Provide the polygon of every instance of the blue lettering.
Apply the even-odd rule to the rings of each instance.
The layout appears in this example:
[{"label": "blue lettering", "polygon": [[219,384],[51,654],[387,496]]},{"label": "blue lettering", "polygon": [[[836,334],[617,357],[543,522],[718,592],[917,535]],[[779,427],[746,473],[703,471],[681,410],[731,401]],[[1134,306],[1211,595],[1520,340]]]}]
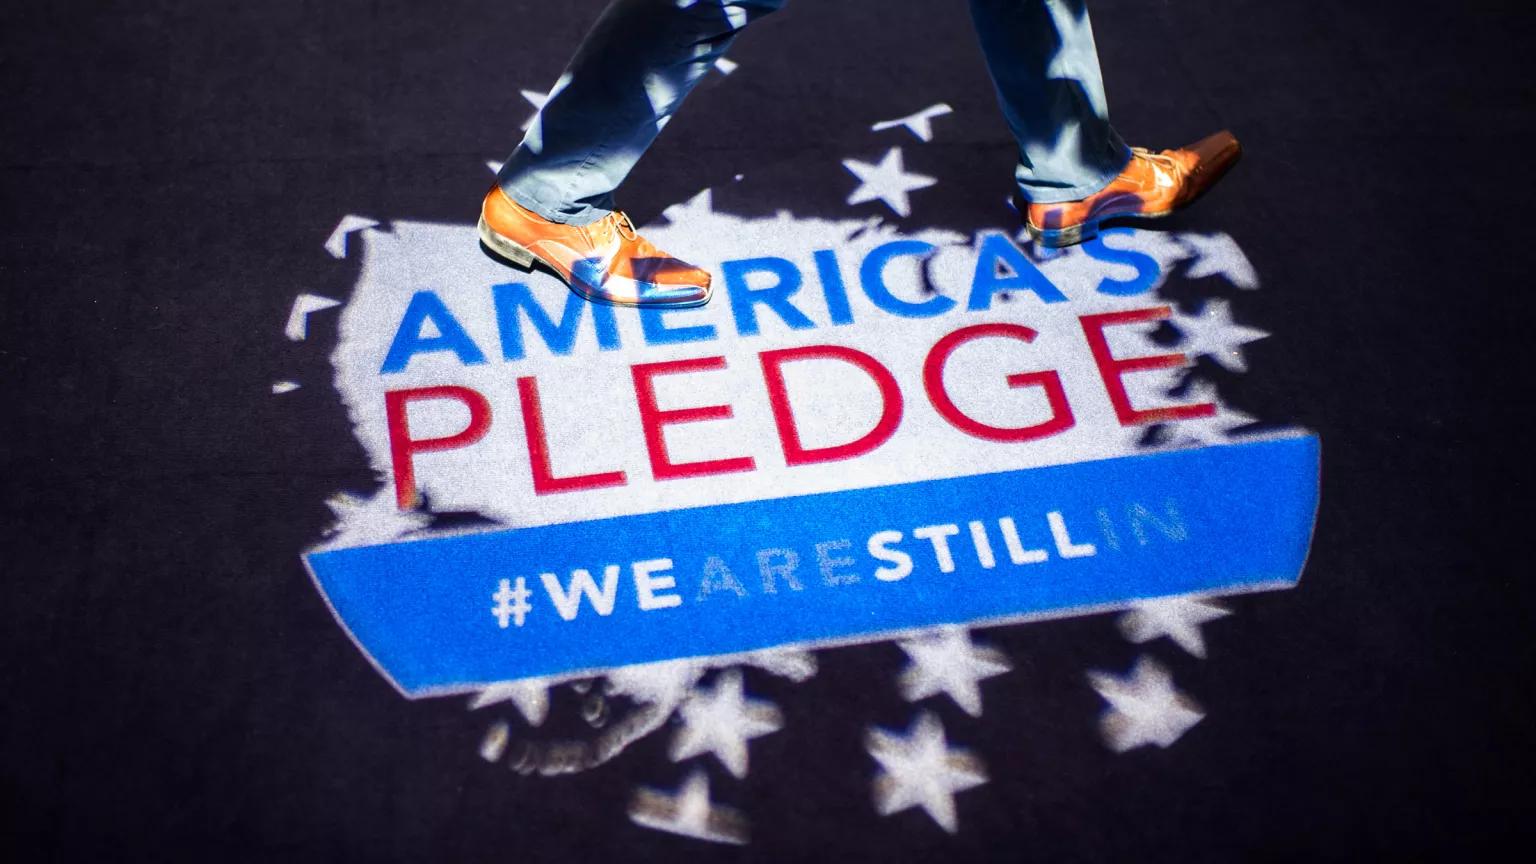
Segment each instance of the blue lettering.
[{"label": "blue lettering", "polygon": [[664,319],[665,315],[697,311],[697,307],[672,308],[660,307],[641,307],[639,311],[643,334],[646,342],[650,345],[684,343],[716,339],[716,327],[708,324],[670,328]]},{"label": "blue lettering", "polygon": [[1134,230],[1125,226],[1100,230],[1099,236],[1082,244],[1085,253],[1095,260],[1107,263],[1132,266],[1137,271],[1136,276],[1130,279],[1117,279],[1109,277],[1102,279],[1096,289],[1099,293],[1117,296],[1131,296],[1152,290],[1161,272],[1158,260],[1146,254],[1138,251],[1111,248],[1103,243],[1104,238],[1111,235],[1131,235]]},{"label": "blue lettering", "polygon": [[523,313],[555,355],[568,355],[572,351],[584,308],[591,308],[597,341],[600,351],[619,348],[620,342],[612,308],[603,304],[587,302],[573,291],[565,291],[565,304],[559,323],[555,323],[548,313],[536,300],[527,285],[520,283],[506,283],[492,286],[494,302],[503,358],[509,362],[525,358],[521,319]]},{"label": "blue lettering", "polygon": [[813,255],[829,313],[831,323],[835,325],[843,325],[852,323],[853,319],[841,270],[834,251],[830,249],[815,250]]},{"label": "blue lettering", "polygon": [[864,292],[876,306],[885,311],[905,317],[920,318],[933,317],[949,311],[956,304],[952,298],[937,294],[928,300],[918,303],[902,300],[892,295],[884,280],[884,271],[890,260],[899,256],[910,256],[927,257],[936,247],[926,242],[915,240],[895,240],[872,249],[860,266],[860,278]]},{"label": "blue lettering", "polygon": [[[994,294],[1001,292],[1031,291],[1046,303],[1062,302],[1067,299],[1057,287],[1046,278],[1006,235],[996,232],[988,232],[981,237],[967,308],[972,311],[989,309]],[[999,275],[999,265],[1007,272]]]},{"label": "blue lettering", "polygon": [[[453,352],[463,366],[485,363],[484,355],[434,291],[424,290],[415,292],[409,303],[381,368],[381,373],[393,373],[403,371],[414,355],[448,351]],[[439,335],[424,337],[421,332],[424,324],[429,321],[434,325]]]},{"label": "blue lettering", "polygon": [[[802,283],[801,274],[792,262],[775,256],[722,262],[722,268],[738,333],[745,337],[759,334],[759,325],[755,308],[758,303],[769,307],[793,330],[813,328],[815,323],[791,303],[790,297],[799,291]],[[774,283],[761,289],[748,286],[748,275],[755,272],[766,273],[774,277]]]}]

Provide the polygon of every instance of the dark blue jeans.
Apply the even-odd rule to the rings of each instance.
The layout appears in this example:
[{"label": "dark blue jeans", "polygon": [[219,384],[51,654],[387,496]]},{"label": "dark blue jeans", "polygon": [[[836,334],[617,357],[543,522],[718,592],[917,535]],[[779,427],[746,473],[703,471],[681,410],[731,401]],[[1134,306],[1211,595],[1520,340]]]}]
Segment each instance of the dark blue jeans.
[{"label": "dark blue jeans", "polygon": [[[501,187],[517,202],[550,220],[579,226],[600,219],[614,208],[612,194],[692,89],[748,23],[779,8],[785,0],[614,0],[596,23],[498,177]],[[1016,180],[1026,201],[1048,203],[1080,199],[1106,185],[1129,161],[1129,149],[1110,126],[1092,31],[1082,0],[970,0],[974,23],[1005,117],[1020,146]]]}]

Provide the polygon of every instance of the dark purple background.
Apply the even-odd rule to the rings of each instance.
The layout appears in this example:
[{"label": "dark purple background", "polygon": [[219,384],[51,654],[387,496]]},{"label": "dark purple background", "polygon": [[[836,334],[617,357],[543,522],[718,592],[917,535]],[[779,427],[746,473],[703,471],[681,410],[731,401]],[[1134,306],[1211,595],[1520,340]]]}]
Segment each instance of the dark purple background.
[{"label": "dark purple background", "polygon": [[[992,782],[958,797],[961,833],[950,838],[917,810],[882,819],[871,808],[865,724],[904,728],[914,713],[894,688],[903,655],[891,645],[823,652],[821,675],[802,686],[751,673],[747,687],[783,708],[786,730],[754,741],[745,782],[709,765],[716,798],[747,810],[756,836],[745,850],[712,846],[633,827],[624,806],[635,784],[673,786],[685,774],[655,735],[606,767],[574,778],[525,779],[475,754],[482,729],[510,706],[470,713],[461,699],[406,703],[363,661],[324,608],[297,557],[330,521],[326,496],[372,483],[329,379],[335,311],[314,316],[310,341],[290,344],[280,333],[295,293],[346,296],[357,261],[333,262],[320,246],[342,214],[467,222],[529,109],[516,91],[548,87],[599,7],[596,3],[270,2],[32,3],[0,9],[0,394],[1,570],[9,591],[0,608],[0,834],[19,860],[843,860],[1192,860],[1460,857],[1530,829],[1531,637],[1525,355],[1531,308],[1528,245],[1518,224],[1530,187],[1532,17],[1487,3],[1092,3],[1115,125],[1134,143],[1168,147],[1228,125],[1245,141],[1246,159],[1215,193],[1167,227],[1232,233],[1256,265],[1265,290],[1234,299],[1238,319],[1276,334],[1247,351],[1253,372],[1222,387],[1237,408],[1318,430],[1324,443],[1323,502],[1313,554],[1299,590],[1234,600],[1235,615],[1206,627],[1211,659],[1200,663],[1164,642],[1149,646],[1209,715],[1172,748],[1112,755],[1095,735],[1101,702],[1082,677],[1087,668],[1125,670],[1138,653],[1105,616],[988,632],[1017,669],[983,685],[986,713],[977,721],[936,700],[951,739],[985,758]],[[736,74],[710,77],[635,174],[621,198],[640,222],[709,184],[721,210],[843,215],[851,180],[837,164],[903,143],[909,169],[942,180],[914,196],[913,225],[1003,225],[1012,156],[961,2],[799,1],[754,28],[735,46]],[[956,107],[929,145],[867,128],[940,100]],[[270,396],[278,378],[302,380],[299,392]]]}]

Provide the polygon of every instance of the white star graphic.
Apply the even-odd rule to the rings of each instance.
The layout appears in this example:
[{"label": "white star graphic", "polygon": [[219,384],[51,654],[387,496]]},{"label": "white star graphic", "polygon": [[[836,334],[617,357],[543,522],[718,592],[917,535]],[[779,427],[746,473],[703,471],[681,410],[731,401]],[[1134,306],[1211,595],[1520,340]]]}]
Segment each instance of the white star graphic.
[{"label": "white star graphic", "polygon": [[712,205],[712,189],[706,188],[684,202],[670,205],[662,211],[662,215],[672,224],[681,224],[691,221],[701,221],[708,218],[713,214]]},{"label": "white star graphic", "polygon": [[[1183,385],[1192,367],[1172,367],[1174,368],[1134,371],[1121,376],[1131,406],[1141,411],[1192,403],[1188,398],[1174,396],[1175,391]],[[1151,350],[1142,351],[1147,354],[1168,350],[1147,340],[1147,344]]]},{"label": "white star graphic", "polygon": [[1207,655],[1200,628],[1202,624],[1229,615],[1230,611],[1217,603],[1187,596],[1162,598],[1139,602],[1117,620],[1119,628],[1128,641],[1141,644],[1165,635],[1191,655],[1203,659]]},{"label": "white star graphic", "polygon": [[[323,244],[325,249],[333,258],[340,259],[345,257],[347,236],[353,232],[378,226],[379,222],[370,218],[349,214],[341,219]],[[335,305],[335,301],[331,301],[331,305]]]},{"label": "white star graphic", "polygon": [[904,172],[901,148],[895,147],[889,149],[877,165],[846,158],[842,163],[861,183],[849,196],[846,203],[851,205],[879,199],[898,215],[910,216],[909,192],[930,186],[937,182],[934,178]]},{"label": "white star graphic", "polygon": [[642,788],[636,791],[628,811],[631,819],[641,826],[702,840],[743,845],[748,841],[748,823],[740,812],[732,808],[711,804],[707,777],[702,770],[694,770],[673,795],[656,789]]},{"label": "white star graphic", "polygon": [[651,105],[656,127],[659,132],[669,123],[672,116],[669,112],[677,105],[681,98],[679,90],[670,79],[663,75],[653,72],[645,74],[642,84],[642,89]]},{"label": "white star graphic", "polygon": [[534,110],[523,123],[520,128],[526,131],[533,123],[548,100],[552,92],[544,93],[534,90],[520,90],[522,97],[533,106]]},{"label": "white star graphic", "polygon": [[979,681],[1008,671],[1012,668],[1002,653],[989,647],[975,645],[964,628],[949,627],[916,639],[897,642],[912,661],[899,677],[898,685],[906,701],[915,702],[941,692],[946,693],[967,713],[975,718],[982,715]]},{"label": "white star graphic", "polygon": [[874,782],[873,792],[876,809],[883,816],[920,805],[946,832],[954,833],[959,828],[953,794],[987,783],[984,765],[966,750],[948,748],[942,725],[934,714],[925,711],[919,714],[906,736],[872,727],[866,735],[866,749],[883,769]]},{"label": "white star graphic", "polygon": [[1213,382],[1206,378],[1196,377],[1184,387],[1182,395],[1177,398],[1184,404],[1196,405],[1209,403],[1217,405],[1218,409],[1222,407],[1218,389]]},{"label": "white star graphic", "polygon": [[712,752],[731,774],[739,778],[746,775],[748,767],[747,740],[776,731],[782,727],[782,716],[776,707],[766,701],[745,699],[740,670],[731,669],[720,673],[713,690],[699,688],[678,708],[682,724],[673,740],[670,753],[673,762]]},{"label": "white star graphic", "polygon": [[1109,705],[1100,721],[1101,731],[1108,745],[1118,753],[1148,744],[1167,748],[1204,717],[1204,712],[1188,697],[1174,688],[1171,677],[1163,667],[1148,657],[1142,656],[1125,678],[1098,671],[1088,673],[1091,685]]},{"label": "white star graphic", "polygon": [[1193,259],[1185,274],[1187,278],[1198,279],[1221,275],[1238,288],[1245,290],[1253,290],[1259,288],[1259,281],[1253,266],[1230,236],[1220,233],[1209,236],[1191,233],[1180,235],[1177,241],[1186,248]]},{"label": "white star graphic", "polygon": [[[1079,6],[1075,13],[1065,4],[1049,4],[1049,8],[1060,36],[1059,47],[1047,66],[1046,77],[1057,79],[1085,80],[1089,73],[1097,75],[1097,69],[1084,69],[1082,63],[1097,64],[1097,56],[1091,24],[1086,8]],[[1087,88],[1084,95],[1088,96],[1095,112],[1102,116],[1107,114],[1102,94],[1095,97],[1096,88]],[[1074,51],[1069,52],[1066,46],[1077,46]]]},{"label": "white star graphic", "polygon": [[521,126],[525,133],[522,145],[534,153],[541,153],[543,149],[542,116],[542,109],[550,100],[568,86],[573,76],[568,72],[562,75],[547,93],[542,93],[532,90],[521,90],[521,95],[536,109]]},{"label": "white star graphic", "polygon": [[1167,428],[1171,436],[1164,444],[1170,447],[1179,447],[1223,443],[1228,441],[1233,431],[1258,422],[1257,418],[1224,405],[1212,395],[1205,396],[1198,387],[1192,387],[1185,401],[1192,403],[1214,401],[1217,407],[1216,413],[1209,416],[1174,420]]},{"label": "white star graphic", "polygon": [[741,662],[764,670],[772,674],[798,682],[803,682],[815,676],[818,669],[818,664],[814,653],[807,650],[786,647],[771,649],[750,653],[741,657]]},{"label": "white star graphic", "polygon": [[307,338],[307,318],[312,313],[326,310],[340,305],[340,301],[317,295],[301,293],[295,299],[285,326],[285,335],[292,341],[302,341]]},{"label": "white star graphic", "polygon": [[1138,228],[1131,228],[1127,234],[1110,234],[1105,243],[1112,248],[1133,249],[1148,255],[1158,262],[1158,274],[1153,287],[1159,287],[1176,263],[1189,258],[1191,254],[1190,249],[1179,241],[1179,236],[1173,232],[1168,232]]},{"label": "white star graphic", "polygon": [[408,533],[427,527],[431,521],[430,517],[418,511],[403,511],[399,509],[394,492],[386,487],[369,498],[342,491],[325,502],[337,520],[330,530],[329,547],[370,545],[389,541]]},{"label": "white star graphic", "polygon": [[937,103],[905,117],[877,122],[869,128],[876,132],[898,127],[905,127],[921,141],[927,142],[933,140],[932,120],[937,117],[952,113],[952,107],[945,103]]},{"label": "white star graphic", "polygon": [[543,679],[526,679],[489,685],[474,696],[469,705],[470,711],[505,701],[512,702],[532,727],[541,725],[548,715],[549,705],[548,685]]},{"label": "white star graphic", "polygon": [[676,705],[689,695],[691,689],[705,671],[701,665],[687,660],[674,660],[627,666],[607,671],[608,691],[613,694],[622,695],[640,703],[664,706]]},{"label": "white star graphic", "polygon": [[1228,301],[1212,299],[1206,302],[1200,312],[1194,315],[1176,314],[1173,324],[1183,337],[1178,348],[1192,357],[1206,355],[1231,372],[1247,372],[1247,365],[1240,350],[1242,345],[1265,338],[1270,335],[1265,331],[1237,324],[1232,320]]},{"label": "white star graphic", "polygon": [[[1082,129],[1076,125],[1070,125],[1048,140],[1042,139],[1032,144],[1032,158],[1039,164],[1065,164],[1079,158],[1085,147]],[[1037,242],[1036,249],[1043,253],[1042,258],[1046,260],[1057,257],[1064,257],[1072,255],[1079,250],[1063,249],[1050,250]]]}]

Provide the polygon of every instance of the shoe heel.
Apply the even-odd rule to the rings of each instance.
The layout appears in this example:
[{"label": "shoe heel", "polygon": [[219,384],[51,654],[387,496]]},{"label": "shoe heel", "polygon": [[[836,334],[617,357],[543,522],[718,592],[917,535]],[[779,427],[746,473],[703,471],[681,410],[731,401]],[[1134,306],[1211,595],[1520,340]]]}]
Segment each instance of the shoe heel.
[{"label": "shoe heel", "polygon": [[496,255],[523,269],[532,269],[536,256],[528,249],[496,232],[487,224],[482,216],[478,222],[477,229],[481,242]]},{"label": "shoe heel", "polygon": [[1092,220],[1061,228],[1039,228],[1027,223],[1028,232],[1044,247],[1056,249],[1072,246],[1093,239],[1097,236],[1099,226],[1097,220]]}]

